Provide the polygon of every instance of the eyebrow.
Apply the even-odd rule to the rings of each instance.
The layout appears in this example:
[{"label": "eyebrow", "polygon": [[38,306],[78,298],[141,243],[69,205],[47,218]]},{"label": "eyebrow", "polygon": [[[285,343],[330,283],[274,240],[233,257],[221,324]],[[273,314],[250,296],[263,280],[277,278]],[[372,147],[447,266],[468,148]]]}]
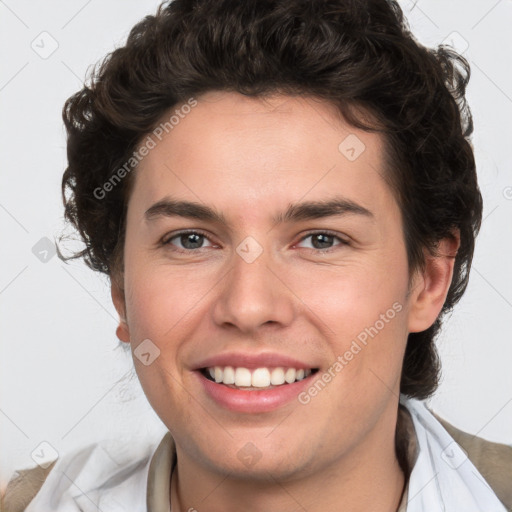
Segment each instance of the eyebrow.
[{"label": "eyebrow", "polygon": [[[358,215],[372,219],[376,218],[371,211],[349,199],[338,196],[328,200],[303,202],[289,205],[286,211],[279,213],[271,219],[274,224],[288,223],[334,216],[340,216],[350,214]],[[167,197],[154,204],[146,210],[144,216],[147,221],[151,221],[161,217],[181,217],[217,223],[227,225],[226,219],[223,214],[208,206],[195,202],[176,200]]]}]

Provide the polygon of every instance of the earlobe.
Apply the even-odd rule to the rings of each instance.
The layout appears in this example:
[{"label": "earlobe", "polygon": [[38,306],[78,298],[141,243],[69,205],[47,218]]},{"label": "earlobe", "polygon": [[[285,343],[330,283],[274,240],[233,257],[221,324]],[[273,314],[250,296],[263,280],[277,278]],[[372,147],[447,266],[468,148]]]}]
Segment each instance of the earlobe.
[{"label": "earlobe", "polygon": [[126,343],[130,343],[130,339],[128,327],[125,321],[126,320],[121,319],[119,324],[117,328],[116,329],[116,334],[119,340]]},{"label": "earlobe", "polygon": [[422,273],[418,273],[414,282],[411,293],[409,315],[409,332],[420,332],[426,330],[434,323],[442,309],[452,281],[455,259],[460,243],[460,236],[458,230],[452,236],[440,240],[437,250],[437,254],[433,255],[425,250],[425,267]]},{"label": "earlobe", "polygon": [[126,319],[126,312],[124,292],[118,284],[116,279],[111,279],[111,295],[113,303],[120,318],[119,323],[116,329],[116,334],[119,340],[123,342],[129,343],[130,339],[129,328]]}]

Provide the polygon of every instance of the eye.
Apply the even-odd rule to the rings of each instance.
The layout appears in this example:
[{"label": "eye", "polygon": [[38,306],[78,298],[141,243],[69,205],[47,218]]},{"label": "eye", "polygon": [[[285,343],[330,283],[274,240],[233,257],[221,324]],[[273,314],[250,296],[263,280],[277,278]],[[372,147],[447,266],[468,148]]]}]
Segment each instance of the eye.
[{"label": "eye", "polygon": [[[179,253],[185,253],[196,252],[207,247],[213,247],[205,233],[195,230],[189,230],[176,233],[169,237],[161,241],[162,246],[172,246],[172,250]],[[349,245],[349,242],[345,240],[336,234],[329,231],[316,231],[307,234],[301,238],[300,243],[311,237],[312,246],[310,250],[323,253],[329,253],[336,249],[337,246],[342,246]],[[210,245],[205,247],[203,244],[206,240]],[[336,240],[338,243],[333,245]]]},{"label": "eye", "polygon": [[[318,231],[309,233],[302,238],[301,242],[311,237],[311,242],[313,246],[312,250],[319,252],[326,253],[332,252],[336,246],[342,246],[349,245],[348,241],[345,240],[334,233],[327,231]],[[336,239],[340,242],[333,246],[332,244]]]},{"label": "eye", "polygon": [[162,245],[168,246],[175,246],[174,240],[181,244],[181,248],[173,249],[177,252],[192,252],[195,250],[204,248],[202,246],[205,240],[209,240],[206,235],[198,231],[182,231],[166,239],[162,240]]}]

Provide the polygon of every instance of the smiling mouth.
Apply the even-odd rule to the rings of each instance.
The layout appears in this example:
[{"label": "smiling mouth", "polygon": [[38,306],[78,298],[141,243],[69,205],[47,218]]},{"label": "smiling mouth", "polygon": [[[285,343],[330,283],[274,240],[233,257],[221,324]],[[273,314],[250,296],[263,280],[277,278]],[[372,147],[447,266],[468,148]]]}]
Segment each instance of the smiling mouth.
[{"label": "smiling mouth", "polygon": [[200,369],[200,373],[208,380],[235,389],[246,391],[251,391],[266,390],[285,386],[305,379],[318,372],[318,368],[302,369],[279,367],[264,367],[253,369],[241,367],[223,366],[216,366]]}]

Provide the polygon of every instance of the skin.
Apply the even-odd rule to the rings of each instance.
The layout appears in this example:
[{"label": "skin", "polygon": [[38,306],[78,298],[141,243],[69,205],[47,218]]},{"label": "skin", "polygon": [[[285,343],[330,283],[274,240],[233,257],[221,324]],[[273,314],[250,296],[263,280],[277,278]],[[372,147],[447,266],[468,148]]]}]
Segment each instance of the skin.
[{"label": "skin", "polygon": [[[121,318],[117,336],[135,349],[142,340],[149,339],[160,349],[160,355],[147,367],[134,357],[136,371],[149,402],[175,438],[178,462],[171,482],[172,511],[253,511],[332,510],[390,512],[398,508],[405,480],[397,461],[394,444],[402,363],[408,333],[428,329],[440,312],[451,281],[458,237],[441,241],[439,257],[427,255],[426,269],[410,280],[400,210],[384,177],[382,136],[354,129],[337,116],[334,107],[318,99],[277,95],[266,99],[246,97],[236,93],[216,91],[197,97],[198,103],[149,153],[139,165],[128,205],[123,274],[112,280],[112,298]],[[398,301],[403,308],[306,406],[295,400],[271,412],[256,414],[233,412],[219,406],[206,395],[192,369],[202,358],[233,350],[251,353],[276,352],[299,358],[324,372],[349,349],[352,341]],[[296,202],[330,199],[337,193],[372,211],[373,217],[353,214],[281,224],[272,224],[271,217]],[[227,225],[178,217],[144,218],[145,210],[167,196],[208,205],[225,215]],[[264,251],[249,265],[235,250],[248,235],[254,238]],[[365,144],[365,150],[352,162],[337,147],[351,133]],[[249,468],[240,461],[236,454],[250,441],[262,457]],[[171,235],[183,229],[199,229],[208,236],[187,250],[187,239]],[[331,237],[323,247],[307,231],[328,229],[349,243]]]}]

